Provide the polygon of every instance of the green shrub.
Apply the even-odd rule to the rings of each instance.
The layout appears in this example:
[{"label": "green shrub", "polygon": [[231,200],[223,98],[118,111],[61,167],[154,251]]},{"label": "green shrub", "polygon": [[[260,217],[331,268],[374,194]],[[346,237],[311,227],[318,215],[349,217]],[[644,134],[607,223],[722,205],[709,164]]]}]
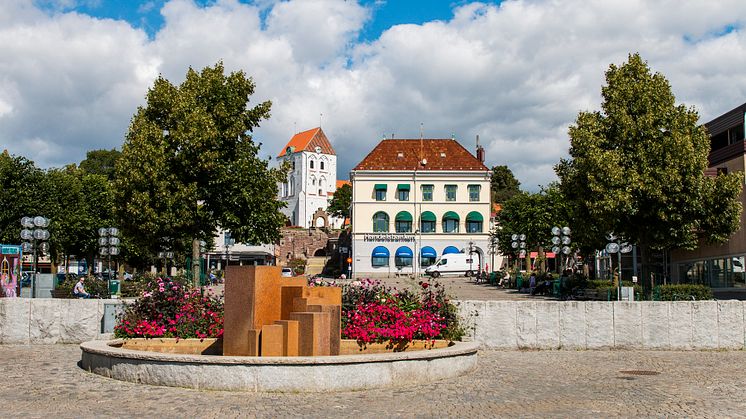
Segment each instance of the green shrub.
[{"label": "green shrub", "polygon": [[697,284],[672,284],[668,285],[662,285],[658,287],[661,301],[698,300],[711,300],[714,298],[711,288],[705,285]]},{"label": "green shrub", "polygon": [[[109,289],[107,280],[98,279],[92,276],[85,277],[84,286],[86,292],[90,294],[92,298],[110,298]],[[59,282],[55,289],[63,291],[65,298],[75,298],[73,294],[73,290],[80,277],[72,275],[67,275],[64,281]]]}]

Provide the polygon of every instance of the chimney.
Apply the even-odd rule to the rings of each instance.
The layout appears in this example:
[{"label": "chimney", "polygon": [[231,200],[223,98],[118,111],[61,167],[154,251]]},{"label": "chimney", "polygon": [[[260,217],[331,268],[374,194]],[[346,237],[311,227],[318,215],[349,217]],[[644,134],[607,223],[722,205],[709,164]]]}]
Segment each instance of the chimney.
[{"label": "chimney", "polygon": [[476,135],[476,156],[478,160],[482,163],[484,163],[485,159],[485,151],[483,147],[479,145],[479,135]]}]

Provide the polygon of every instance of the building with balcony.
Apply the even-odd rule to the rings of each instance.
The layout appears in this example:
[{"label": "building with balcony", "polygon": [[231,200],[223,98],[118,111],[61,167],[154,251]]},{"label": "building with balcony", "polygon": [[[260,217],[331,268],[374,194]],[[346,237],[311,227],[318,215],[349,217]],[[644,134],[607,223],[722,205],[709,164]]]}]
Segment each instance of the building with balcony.
[{"label": "building with balcony", "polygon": [[472,253],[475,272],[491,261],[489,253],[490,195],[490,171],[484,164],[484,149],[477,147],[478,159],[454,139],[384,139],[351,171],[352,193],[351,217],[352,233],[352,269],[355,276],[385,276],[421,273],[442,255],[452,253]]},{"label": "building with balcony", "polygon": [[[746,291],[746,281],[744,269],[746,265],[746,211],[741,214],[740,229],[732,235],[727,243],[716,245],[703,243],[693,251],[677,250],[671,252],[671,278],[673,282],[703,284],[708,285],[715,289],[717,297],[735,290],[743,296]],[[746,142],[744,142],[744,116],[746,109],[745,103],[705,124],[711,139],[711,149],[708,159],[709,167],[706,173],[715,177],[718,173],[740,172],[742,177],[746,170]],[[746,209],[746,194],[741,193],[741,203]]]}]

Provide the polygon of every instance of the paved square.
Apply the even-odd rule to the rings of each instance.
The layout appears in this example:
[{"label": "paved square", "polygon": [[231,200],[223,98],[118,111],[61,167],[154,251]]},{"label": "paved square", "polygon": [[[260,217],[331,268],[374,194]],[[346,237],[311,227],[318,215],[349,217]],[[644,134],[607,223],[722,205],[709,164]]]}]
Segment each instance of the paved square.
[{"label": "paved square", "polygon": [[[77,345],[24,346],[0,345],[0,369],[3,373],[0,395],[1,417],[129,417],[136,416],[181,417],[444,417],[475,417],[514,416],[531,417],[563,416],[586,417],[629,416],[641,417],[746,417],[746,379],[744,375],[746,352],[566,351],[480,351],[479,368],[472,373],[454,380],[390,389],[322,394],[241,393],[192,390],[149,386],[111,380],[79,369],[80,350]],[[657,375],[634,375],[620,371],[657,372]]]}]

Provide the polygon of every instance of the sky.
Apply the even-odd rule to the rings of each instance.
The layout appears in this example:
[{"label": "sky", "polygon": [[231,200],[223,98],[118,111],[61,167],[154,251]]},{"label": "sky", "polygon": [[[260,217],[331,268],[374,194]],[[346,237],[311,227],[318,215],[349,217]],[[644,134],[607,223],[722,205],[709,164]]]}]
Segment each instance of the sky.
[{"label": "sky", "polygon": [[159,73],[174,83],[182,82],[189,67],[200,69],[222,60],[228,71],[243,71],[257,83],[251,104],[272,100],[272,116],[254,131],[255,140],[262,143],[261,157],[275,157],[294,133],[321,125],[338,154],[338,179],[347,179],[350,170],[385,136],[399,138],[418,138],[421,124],[426,138],[455,138],[473,152],[477,134],[486,150],[486,165],[508,165],[527,191],[556,180],[552,167],[569,151],[568,129],[580,111],[599,110],[604,74],[610,64],[622,64],[630,53],[639,52],[653,70],[665,74],[679,103],[695,107],[704,123],[746,101],[746,0],[512,0],[487,2],[420,0],[148,0],[1,0],[0,5],[0,148],[31,159],[42,168],[81,162],[87,150],[121,148],[131,118]]}]

